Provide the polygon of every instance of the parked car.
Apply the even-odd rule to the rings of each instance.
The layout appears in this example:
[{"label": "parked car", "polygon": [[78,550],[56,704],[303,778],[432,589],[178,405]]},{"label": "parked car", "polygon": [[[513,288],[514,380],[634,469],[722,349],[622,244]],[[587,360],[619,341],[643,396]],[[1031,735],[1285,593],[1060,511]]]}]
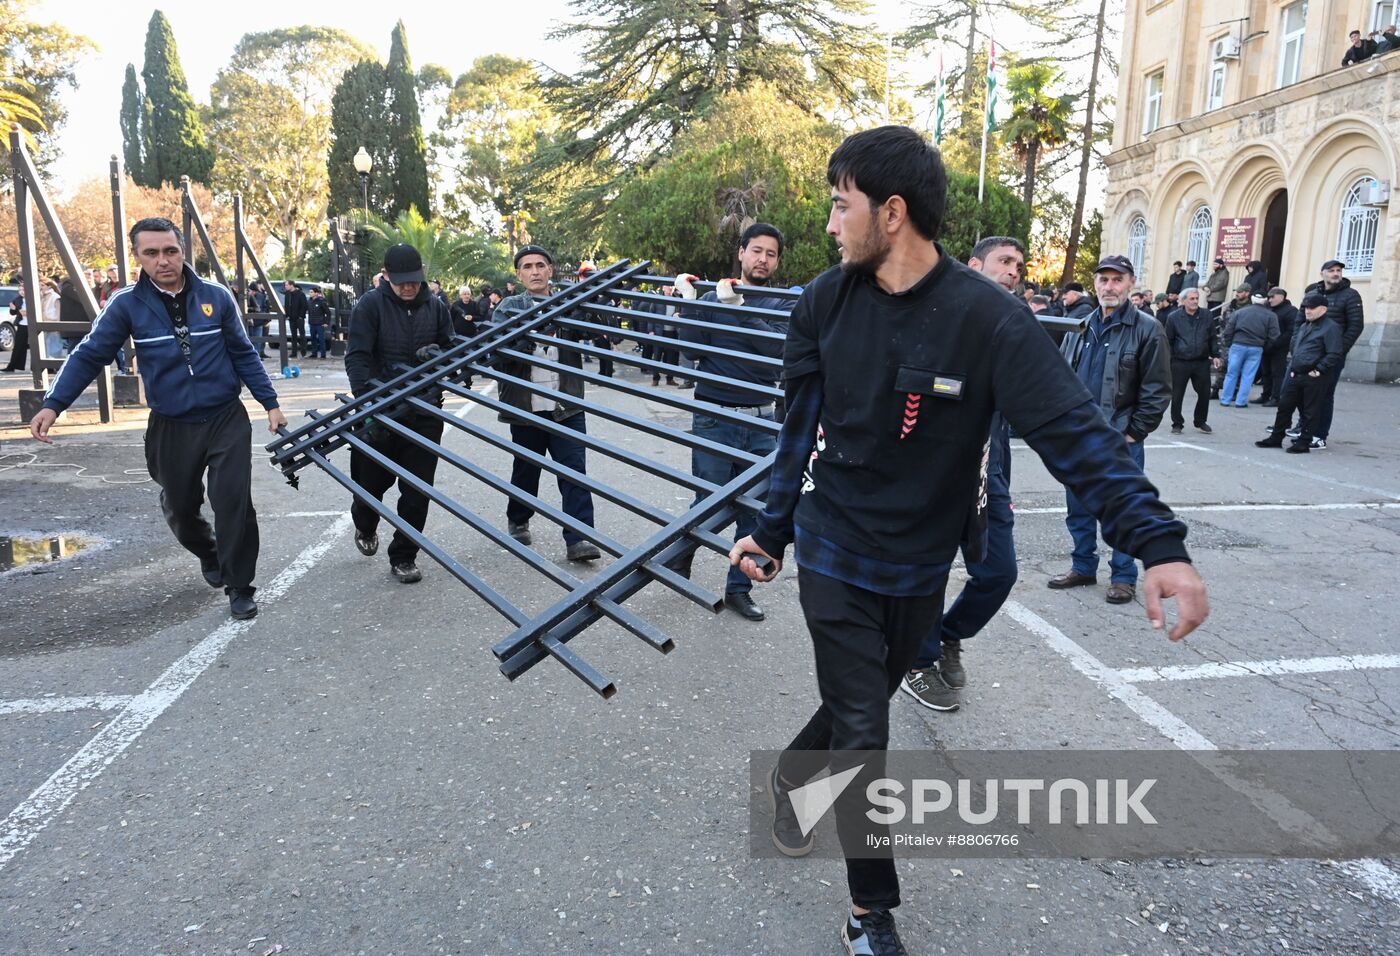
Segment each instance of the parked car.
[{"label": "parked car", "polygon": [[[311,288],[318,288],[331,300],[334,310],[331,326],[333,330],[343,330],[348,324],[350,311],[352,310],[355,300],[352,287],[342,284],[338,289],[333,284],[300,280],[293,280],[301,290],[309,295]],[[283,280],[277,280],[272,283],[272,290],[280,304],[285,305]],[[268,326],[268,335],[280,335],[281,321],[280,316],[270,320]]]},{"label": "parked car", "polygon": [[8,351],[12,349],[14,344],[14,326],[8,310],[9,304],[21,295],[21,290],[14,286],[0,286],[0,351]]}]

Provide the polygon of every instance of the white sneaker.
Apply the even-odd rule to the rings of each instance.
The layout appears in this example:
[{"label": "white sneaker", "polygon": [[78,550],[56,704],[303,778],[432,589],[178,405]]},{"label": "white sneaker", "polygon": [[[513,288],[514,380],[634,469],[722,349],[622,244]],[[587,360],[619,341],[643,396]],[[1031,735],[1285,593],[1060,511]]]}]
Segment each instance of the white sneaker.
[{"label": "white sneaker", "polygon": [[1314,437],[1311,441],[1311,448],[1315,450],[1323,450],[1327,448],[1327,443],[1325,439]]}]

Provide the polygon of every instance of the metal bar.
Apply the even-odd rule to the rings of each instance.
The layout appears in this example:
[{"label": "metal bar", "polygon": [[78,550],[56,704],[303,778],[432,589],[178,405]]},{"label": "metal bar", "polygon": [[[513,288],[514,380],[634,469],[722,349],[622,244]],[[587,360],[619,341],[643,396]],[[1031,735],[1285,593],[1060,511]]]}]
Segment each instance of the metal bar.
[{"label": "metal bar", "polygon": [[288,336],[287,319],[284,306],[272,289],[272,284],[256,252],[248,241],[243,225],[241,200],[235,205],[234,228],[236,246],[243,249],[267,291],[269,306],[273,313],[280,316],[280,330],[279,351],[280,367],[285,368],[290,364],[286,340]]},{"label": "metal bar", "polygon": [[[187,223],[192,223],[207,257],[212,271],[218,282],[226,288],[230,287],[227,276],[206,227],[201,213],[190,191],[191,183],[189,176],[181,176],[181,186],[183,194],[182,204],[184,208]],[[236,312],[241,323],[244,309],[238,302],[238,297],[234,295]],[[193,259],[190,265],[193,269]]]},{"label": "metal bar", "polygon": [[[235,233],[235,280],[238,286],[237,297],[241,299],[242,312],[245,322],[245,330],[251,336],[253,330],[251,321],[247,316],[249,309],[248,291],[244,252],[242,244],[238,241]],[[242,213],[242,198],[240,192],[235,192],[232,197],[233,209],[234,222],[241,221]],[[259,343],[259,353],[265,351],[264,344]]]},{"label": "metal bar", "polygon": [[584,588],[575,591],[495,645],[492,650],[501,661],[511,657],[542,635],[551,631],[581,607],[589,604],[622,579],[636,566],[651,559],[677,537],[707,518],[720,513],[728,507],[727,497],[745,490],[765,477],[770,471],[776,452],[749,468],[724,486],[720,491],[696,505],[651,536],[607,569],[594,576]]},{"label": "metal bar", "polygon": [[[772,368],[781,372],[783,362],[782,358],[767,356],[760,353],[740,351],[628,329],[621,337],[634,340],[639,343],[650,342],[666,348],[701,354],[712,355]],[[618,335],[618,329],[612,326],[570,318],[556,321],[558,326],[603,334]],[[588,312],[606,312],[641,317],[647,313],[629,313],[609,307],[588,303],[581,307]],[[706,331],[721,329],[727,332],[731,327],[709,322],[699,322]],[[780,342],[784,340],[784,336],[761,333],[766,337]]]},{"label": "metal bar", "polygon": [[[732,304],[711,300],[690,299],[653,293],[627,292],[618,290],[619,297],[635,301],[654,302],[674,307],[678,310],[684,309],[691,313],[709,311],[722,314],[762,318],[786,322],[790,320],[790,312],[737,304]],[[727,326],[737,334],[782,339],[783,333],[757,329]],[[609,306],[627,315],[658,315],[637,309],[626,309],[620,306]],[[667,322],[675,316],[664,316]],[[692,317],[681,315],[683,319]],[[604,304],[593,303],[600,306]]]},{"label": "metal bar", "polygon": [[[615,276],[623,278],[646,267],[646,262],[631,266],[626,259],[559,293],[523,312],[508,326],[490,326],[477,335],[445,351],[429,362],[403,372],[356,398],[354,403],[336,410],[328,418],[334,419],[331,424],[318,427],[318,422],[303,426],[289,433],[286,439],[268,443],[265,448],[273,454],[273,464],[284,466],[286,459],[297,454],[305,439],[319,441],[361,421],[370,414],[364,407],[367,403],[392,395],[396,397],[433,387],[443,378],[459,372],[503,343],[516,340],[553,320],[557,314],[575,306],[578,298],[597,293],[598,288],[586,284],[596,279]],[[302,466],[293,464],[292,470]]]},{"label": "metal bar", "polygon": [[[795,300],[802,295],[802,290],[781,287],[740,285],[736,283],[735,289],[742,294],[767,295],[782,298],[790,298]],[[643,275],[634,280],[639,283],[670,286],[674,285],[675,277]],[[696,280],[691,284],[698,289],[711,290],[717,288],[718,282],[705,280]]]}]

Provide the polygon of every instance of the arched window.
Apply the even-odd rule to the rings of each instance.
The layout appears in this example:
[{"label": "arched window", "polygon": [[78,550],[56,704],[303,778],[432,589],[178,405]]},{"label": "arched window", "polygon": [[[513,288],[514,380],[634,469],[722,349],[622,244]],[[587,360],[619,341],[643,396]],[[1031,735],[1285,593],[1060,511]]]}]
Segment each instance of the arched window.
[{"label": "arched window", "polygon": [[1137,216],[1130,223],[1128,233],[1128,258],[1132,262],[1136,276],[1142,276],[1144,267],[1147,244],[1147,225],[1145,219],[1141,216]]},{"label": "arched window", "polygon": [[1207,206],[1203,205],[1197,208],[1190,221],[1185,259],[1197,262],[1198,267],[1207,263],[1211,258],[1211,246],[1214,224],[1212,210]]},{"label": "arched window", "polygon": [[1352,275],[1368,276],[1372,274],[1378,237],[1380,212],[1379,207],[1364,204],[1368,193],[1375,180],[1368,176],[1354,182],[1347,192],[1341,206],[1339,235],[1336,257],[1345,264],[1346,271]]}]

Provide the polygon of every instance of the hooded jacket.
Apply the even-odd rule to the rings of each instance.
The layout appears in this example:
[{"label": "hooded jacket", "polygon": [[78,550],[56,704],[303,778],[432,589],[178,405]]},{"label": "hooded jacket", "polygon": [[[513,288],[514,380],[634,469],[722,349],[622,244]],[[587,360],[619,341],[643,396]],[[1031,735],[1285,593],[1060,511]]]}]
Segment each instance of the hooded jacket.
[{"label": "hooded jacket", "polygon": [[1299,310],[1286,298],[1279,306],[1269,306],[1278,319],[1280,338],[1269,351],[1276,354],[1281,352],[1286,353],[1289,348],[1296,326],[1299,320]]},{"label": "hooded jacket", "polygon": [[1267,296],[1269,285],[1266,269],[1262,261],[1254,260],[1246,264],[1246,274],[1243,281],[1251,287],[1251,295]]},{"label": "hooded jacket", "polygon": [[1349,279],[1343,278],[1335,289],[1328,291],[1324,281],[1319,281],[1307,287],[1306,292],[1322,294],[1328,299],[1328,309],[1327,318],[1336,323],[1341,332],[1344,358],[1351,349],[1360,336],[1364,328],[1364,310],[1360,294],[1352,287]]}]

